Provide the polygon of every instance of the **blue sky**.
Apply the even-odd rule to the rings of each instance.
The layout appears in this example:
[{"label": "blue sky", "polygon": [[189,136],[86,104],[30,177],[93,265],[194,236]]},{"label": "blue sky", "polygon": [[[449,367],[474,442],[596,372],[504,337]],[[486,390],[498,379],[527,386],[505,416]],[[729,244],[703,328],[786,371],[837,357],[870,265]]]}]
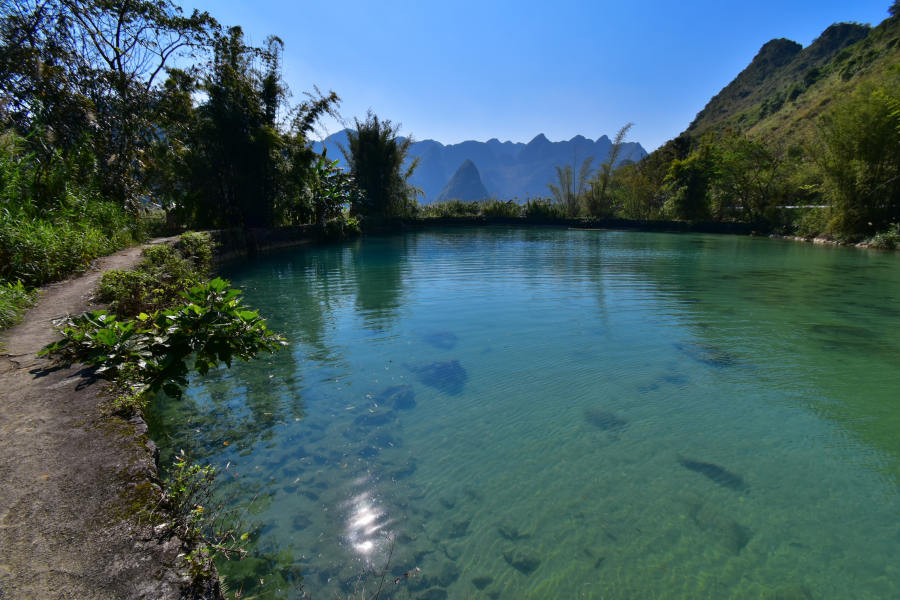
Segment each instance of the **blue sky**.
[{"label": "blue sky", "polygon": [[[341,95],[343,117],[363,116],[369,107],[381,117],[403,123],[403,133],[413,133],[417,139],[434,139],[446,144],[493,138],[525,143],[541,132],[554,142],[580,134],[593,138],[613,134],[628,121],[636,123],[629,137],[651,150],[683,131],[703,105],[743,69],[767,40],[783,36],[806,46],[833,22],[848,21],[877,24],[885,18],[891,0],[872,0],[640,1],[528,0],[394,1],[182,0],[183,7],[207,10],[224,25],[240,24],[258,45],[271,33],[285,41],[284,76],[297,100],[314,85]],[[342,127],[336,123],[325,123],[332,133]]]}]

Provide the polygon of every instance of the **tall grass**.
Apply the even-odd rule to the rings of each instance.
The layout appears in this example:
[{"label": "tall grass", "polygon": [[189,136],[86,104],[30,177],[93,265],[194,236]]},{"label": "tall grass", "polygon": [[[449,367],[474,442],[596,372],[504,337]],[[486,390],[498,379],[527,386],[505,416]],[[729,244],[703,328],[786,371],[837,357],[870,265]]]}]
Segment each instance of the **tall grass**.
[{"label": "tall grass", "polygon": [[50,153],[42,158],[26,150],[25,140],[12,132],[0,134],[0,286],[4,316],[0,321],[0,327],[9,326],[32,296],[29,291],[38,286],[64,278],[87,268],[91,261],[127,246],[141,237],[139,222],[120,207],[101,198],[93,185],[90,160],[74,153],[65,158],[58,153]]}]

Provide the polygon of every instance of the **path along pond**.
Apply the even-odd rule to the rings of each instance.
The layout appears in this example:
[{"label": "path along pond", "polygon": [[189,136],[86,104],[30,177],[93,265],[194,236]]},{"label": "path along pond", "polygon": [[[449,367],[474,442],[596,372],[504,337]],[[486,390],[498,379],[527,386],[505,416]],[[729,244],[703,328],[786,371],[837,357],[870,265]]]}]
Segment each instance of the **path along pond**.
[{"label": "path along pond", "polygon": [[182,448],[222,470],[221,494],[248,504],[259,531],[248,559],[218,565],[231,588],[292,599],[290,567],[298,566],[314,599],[350,594],[362,570],[384,566],[394,537],[390,571],[396,576],[418,565],[418,577],[389,587],[380,598],[587,598],[831,599],[900,597],[900,254],[756,238],[589,231],[484,228],[421,230],[266,254],[221,270],[292,344],[278,354],[197,377],[183,401],[158,400],[151,415],[151,433],[163,449],[164,465]]}]

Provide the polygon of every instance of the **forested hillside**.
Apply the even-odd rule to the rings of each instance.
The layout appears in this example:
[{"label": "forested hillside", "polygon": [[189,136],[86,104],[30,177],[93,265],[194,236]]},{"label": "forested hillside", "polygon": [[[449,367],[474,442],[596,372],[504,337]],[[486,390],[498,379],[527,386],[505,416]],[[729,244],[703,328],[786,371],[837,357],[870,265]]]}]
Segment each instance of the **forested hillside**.
[{"label": "forested hillside", "polygon": [[869,238],[874,245],[893,246],[900,244],[900,98],[900,6],[896,1],[888,10],[889,18],[874,27],[852,23],[834,24],[806,48],[785,38],[767,42],[749,65],[703,108],[685,132],[618,177],[621,192],[642,198],[649,214],[679,219],[707,219],[757,222],[761,230],[773,230],[806,237],[823,236],[839,241],[859,241]]}]

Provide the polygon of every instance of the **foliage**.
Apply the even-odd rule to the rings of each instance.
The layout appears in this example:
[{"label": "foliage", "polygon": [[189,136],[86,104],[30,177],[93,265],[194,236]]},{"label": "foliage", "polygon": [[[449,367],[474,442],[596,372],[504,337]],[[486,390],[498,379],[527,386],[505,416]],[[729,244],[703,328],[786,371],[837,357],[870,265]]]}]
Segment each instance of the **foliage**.
[{"label": "foliage", "polygon": [[174,246],[165,245],[149,246],[142,251],[143,259],[131,270],[115,270],[104,273],[98,285],[97,299],[108,304],[113,312],[119,315],[132,317],[144,312],[151,312],[169,307],[181,300],[181,294],[192,287],[199,285],[205,278],[211,266],[212,252],[208,234],[188,232],[182,235]]},{"label": "foliage", "polygon": [[885,231],[878,233],[864,243],[870,247],[876,248],[893,249],[900,248],[900,224],[894,223]]},{"label": "foliage", "polygon": [[568,217],[573,218],[578,217],[580,210],[580,200],[587,190],[589,181],[593,173],[592,165],[594,157],[587,157],[578,168],[577,153],[573,158],[573,163],[556,167],[557,175],[557,182],[547,184],[556,204],[565,206]]},{"label": "foliage", "polygon": [[887,227],[900,216],[900,111],[896,108],[900,102],[900,89],[897,85],[879,86],[863,84],[849,97],[820,118],[815,138],[807,149],[823,175],[825,192],[831,203],[833,216],[829,230],[849,233],[872,234]]},{"label": "foliage", "polygon": [[566,218],[568,215],[568,206],[553,202],[551,199],[536,198],[534,199],[528,199],[522,207],[522,216],[528,218],[546,219],[559,218]]},{"label": "foliage", "polygon": [[247,528],[244,519],[247,510],[226,509],[231,499],[217,499],[215,492],[217,472],[213,466],[196,464],[182,450],[167,472],[163,502],[166,507],[172,532],[182,540],[194,547],[184,558],[188,566],[187,575],[193,580],[212,572],[213,558],[218,554],[227,559],[233,556],[241,557],[246,554],[245,547],[251,531],[241,531]]},{"label": "foliage", "polygon": [[350,173],[358,186],[362,197],[351,210],[353,215],[404,216],[414,211],[419,190],[410,185],[408,181],[420,163],[417,157],[404,166],[414,140],[411,135],[402,139],[398,135],[402,124],[394,124],[389,120],[382,120],[369,109],[364,121],[354,118],[354,131],[348,131],[347,147],[342,147],[342,152],[349,166]]},{"label": "foliage", "polygon": [[36,300],[36,293],[25,288],[21,281],[17,281],[15,284],[8,282],[0,283],[0,328],[7,328],[18,323],[24,310],[33,305]]},{"label": "foliage", "polygon": [[106,311],[96,311],[73,317],[67,317],[58,328],[65,339],[46,346],[39,355],[57,354],[94,366],[120,386],[138,392],[145,390],[152,392],[163,391],[170,397],[180,397],[189,372],[188,359],[193,357],[193,369],[202,375],[222,363],[230,367],[234,358],[247,361],[261,352],[273,352],[285,344],[281,337],[268,330],[264,321],[255,311],[245,310],[237,296],[242,292],[228,289],[228,282],[218,279],[195,287],[181,295],[190,303],[172,309],[140,314],[136,320],[120,320]]},{"label": "foliage", "polygon": [[602,218],[612,216],[616,211],[612,201],[614,197],[612,193],[613,187],[613,175],[621,152],[622,146],[633,123],[628,123],[619,130],[613,142],[606,159],[600,166],[596,174],[596,179],[589,181],[590,189],[587,195],[587,206],[589,215],[596,218]]},{"label": "foliage", "polygon": [[70,152],[67,158],[58,151],[43,155],[27,151],[25,139],[10,131],[0,136],[0,279],[23,282],[26,287],[33,287],[62,278],[85,268],[96,258],[117,251],[142,235],[138,224],[119,207],[103,200],[92,183],[92,160],[81,150]]},{"label": "foliage", "polygon": [[158,136],[156,108],[159,98],[158,80],[172,63],[193,57],[208,44],[209,34],[217,25],[208,14],[195,11],[189,17],[171,0],[23,0],[5,8],[0,28],[0,90],[8,101],[7,118],[20,131],[42,130],[43,135],[33,140],[33,150],[47,155],[61,149],[66,154],[72,147],[89,139],[100,176],[96,179],[103,195],[136,213],[140,207],[146,152]]},{"label": "foliage", "polygon": [[307,179],[307,194],[311,203],[316,223],[324,223],[326,219],[334,219],[341,216],[343,210],[359,201],[359,192],[354,183],[353,179],[337,167],[338,160],[330,161],[323,155],[316,162]]}]

